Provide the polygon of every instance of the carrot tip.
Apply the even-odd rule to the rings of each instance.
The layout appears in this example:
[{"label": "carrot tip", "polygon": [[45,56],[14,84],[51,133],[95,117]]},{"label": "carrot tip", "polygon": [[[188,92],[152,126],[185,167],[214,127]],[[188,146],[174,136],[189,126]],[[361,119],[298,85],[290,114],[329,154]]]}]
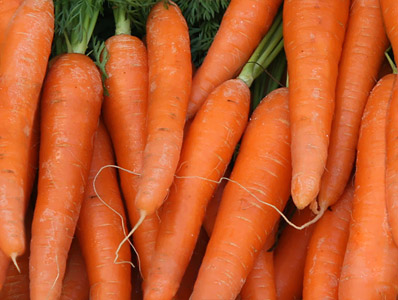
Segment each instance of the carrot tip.
[{"label": "carrot tip", "polygon": [[17,253],[16,254],[15,252],[11,254],[10,257],[15,266],[19,273],[21,273],[21,271],[16,260],[17,256],[18,256]]}]

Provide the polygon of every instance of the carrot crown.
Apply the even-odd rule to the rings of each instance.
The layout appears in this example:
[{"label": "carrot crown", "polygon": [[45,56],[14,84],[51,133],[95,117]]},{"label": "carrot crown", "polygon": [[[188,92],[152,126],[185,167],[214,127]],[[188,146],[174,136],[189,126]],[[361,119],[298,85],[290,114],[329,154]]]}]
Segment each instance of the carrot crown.
[{"label": "carrot crown", "polygon": [[280,11],[276,17],[271,28],[262,40],[242,70],[238,77],[240,79],[246,83],[249,88],[255,79],[262,74],[262,73],[271,63],[276,57],[283,48],[283,39],[282,35],[283,31],[282,20],[282,12]]},{"label": "carrot crown", "polygon": [[57,55],[64,52],[73,53],[79,53],[83,54],[87,51],[88,44],[92,36],[97,20],[98,16],[102,9],[104,0],[58,0],[54,1],[56,18],[56,32],[57,36],[56,45],[56,49]]}]

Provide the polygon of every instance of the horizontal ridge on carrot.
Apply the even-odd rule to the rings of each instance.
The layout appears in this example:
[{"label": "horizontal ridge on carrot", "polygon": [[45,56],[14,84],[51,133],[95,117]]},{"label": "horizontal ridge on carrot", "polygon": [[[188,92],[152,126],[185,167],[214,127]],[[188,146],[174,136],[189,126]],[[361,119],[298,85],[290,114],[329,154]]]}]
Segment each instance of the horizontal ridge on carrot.
[{"label": "horizontal ridge on carrot", "polygon": [[191,90],[192,72],[189,32],[186,22],[178,6],[172,1],[165,2],[161,1],[152,8],[146,25],[147,33],[146,39],[148,52],[149,82],[149,91],[147,121],[147,133],[146,146],[144,152],[143,165],[138,189],[135,202],[137,208],[140,212],[141,220],[155,213],[164,201],[172,184],[177,166],[181,149],[187,104]]},{"label": "horizontal ridge on carrot", "polygon": [[283,10],[283,33],[285,41],[285,50],[288,63],[289,87],[289,102],[292,142],[292,177],[291,192],[293,200],[298,208],[302,209],[315,200],[319,192],[321,177],[326,166],[329,138],[334,110],[335,93],[338,68],[347,21],[350,1],[346,0],[285,0]]},{"label": "horizontal ridge on carrot", "polygon": [[282,0],[232,0],[229,5],[224,15],[218,31],[210,48],[202,64],[195,74],[192,84],[192,92],[188,106],[187,119],[192,118],[199,109],[213,89],[225,81],[234,77],[242,66],[246,63],[252,53],[262,38],[266,33],[270,27],[280,5]]},{"label": "horizontal ridge on carrot", "polygon": [[261,250],[279,218],[279,214],[266,204],[272,204],[281,211],[288,200],[290,192],[291,166],[290,159],[290,131],[288,115],[288,91],[285,87],[270,93],[259,105],[254,112],[243,137],[240,148],[230,179],[224,190],[216,221],[199,273],[192,296],[192,300],[207,299],[234,299],[239,293],[252,267],[257,254]]}]

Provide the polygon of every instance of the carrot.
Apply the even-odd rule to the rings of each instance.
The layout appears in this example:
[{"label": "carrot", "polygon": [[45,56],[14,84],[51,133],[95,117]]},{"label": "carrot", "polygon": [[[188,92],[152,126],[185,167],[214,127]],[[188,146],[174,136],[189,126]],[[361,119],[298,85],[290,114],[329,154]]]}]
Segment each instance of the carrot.
[{"label": "carrot", "polygon": [[15,15],[13,22],[8,29],[7,42],[0,50],[0,96],[2,100],[0,104],[0,119],[4,121],[0,127],[0,159],[0,168],[1,172],[0,181],[0,198],[0,246],[1,250],[15,262],[15,258],[23,253],[25,248],[24,225],[24,216],[32,184],[32,170],[29,165],[31,152],[31,145],[34,138],[33,131],[33,126],[38,104],[39,96],[46,69],[48,58],[50,54],[54,20],[52,0],[26,0]]},{"label": "carrot", "polygon": [[[38,192],[32,227],[31,253],[30,264],[30,295],[32,300],[40,299],[58,299],[61,293],[67,258],[77,222],[90,168],[94,136],[98,123],[103,93],[100,73],[92,60],[83,54],[90,39],[98,13],[102,5],[101,1],[97,1],[88,7],[86,2],[57,2],[57,12],[63,13],[71,29],[66,25],[66,34],[72,36],[69,46],[68,53],[61,54],[54,62],[48,73],[44,84],[41,107],[41,137],[39,167]],[[86,33],[83,37],[83,42],[77,38],[79,30]],[[80,29],[80,20],[85,26]],[[71,16],[67,16],[69,12],[73,12]]]},{"label": "carrot", "polygon": [[338,284],[339,280],[348,238],[351,213],[352,202],[354,194],[354,186],[349,182],[343,194],[337,203],[332,206],[330,210],[326,211],[323,217],[313,226],[315,227],[309,243],[304,270],[303,295],[303,299],[338,299]]},{"label": "carrot", "polygon": [[252,268],[255,259],[275,225],[279,216],[277,212],[266,204],[271,204],[280,210],[284,207],[289,197],[291,168],[290,161],[290,131],[288,117],[288,90],[284,88],[274,91],[267,96],[255,110],[244,135],[240,148],[231,176],[232,182],[228,182],[225,188],[214,228],[199,273],[191,299],[235,299],[244,284],[245,280]]},{"label": "carrot", "polygon": [[[396,161],[396,157],[398,149],[397,136],[397,131],[395,123],[397,121],[395,115],[397,111],[398,91],[398,85],[395,80],[392,96],[388,111],[387,134],[387,154],[386,177],[386,199],[388,218],[389,223],[391,227],[393,238],[397,246],[398,244],[398,217],[397,198],[396,193],[398,189],[398,181],[396,177],[396,170],[398,169],[398,165]],[[398,10],[394,1],[380,0],[381,7],[386,30],[388,36],[394,53],[395,62],[397,62],[398,54],[398,41],[397,24]]]},{"label": "carrot", "polygon": [[314,211],[324,211],[340,198],[349,179],[354,161],[359,132],[360,122],[363,111],[370,92],[376,82],[378,73],[384,57],[384,53],[388,45],[387,37],[384,29],[379,0],[354,0],[351,6],[349,19],[339,67],[339,75],[337,81],[335,100],[336,104],[330,139],[326,169],[322,176],[318,202],[313,202],[315,207],[318,203],[318,208],[314,207]]},{"label": "carrot", "polygon": [[121,240],[123,240],[127,230],[121,226],[121,217],[125,222],[125,216],[123,204],[120,193],[115,170],[111,169],[107,169],[98,175],[98,179],[94,182],[98,194],[105,203],[101,202],[97,197],[93,187],[93,181],[100,168],[105,165],[114,165],[112,145],[108,134],[104,126],[101,121],[94,142],[94,151],[89,178],[81,211],[77,233],[84,257],[86,262],[90,284],[90,298],[95,299],[130,299],[131,295],[131,266],[127,263],[131,261],[130,249],[126,243],[118,254],[117,262],[115,259],[116,250]]},{"label": "carrot", "polygon": [[382,78],[373,89],[366,105],[361,125],[358,146],[358,153],[356,166],[355,193],[352,211],[352,221],[340,279],[338,294],[340,299],[395,299],[398,293],[398,249],[393,241],[391,231],[388,225],[385,200],[386,196],[386,183],[385,179],[386,165],[386,138],[387,108],[396,76],[391,74]]},{"label": "carrot", "polygon": [[206,207],[221,177],[224,173],[247,123],[250,104],[250,91],[247,85],[239,79],[232,79],[222,84],[212,92],[192,123],[183,144],[178,170],[168,198],[163,207],[161,218],[161,224],[156,242],[156,248],[149,274],[144,291],[144,299],[171,299],[177,291],[181,280],[195,246],[205,213]]},{"label": "carrot", "polygon": [[282,0],[232,0],[229,5],[223,17],[220,27],[208,52],[202,64],[195,74],[192,84],[192,92],[188,106],[187,119],[192,118],[196,113],[204,102],[209,94],[219,85],[225,81],[234,77],[241,68],[248,60],[250,56],[270,27],[280,5]]},{"label": "carrot", "polygon": [[192,74],[190,49],[188,28],[179,8],[173,1],[166,5],[161,1],[153,7],[148,17],[146,39],[148,47],[149,85],[149,94],[147,120],[147,140],[144,152],[144,160],[137,194],[135,202],[137,208],[140,212],[141,220],[153,214],[161,205],[167,196],[168,190],[173,181],[178,162],[181,149],[186,110],[191,88]]},{"label": "carrot", "polygon": [[[246,281],[241,291],[241,296],[242,300],[262,300],[266,299],[269,300],[276,299],[276,292],[274,270],[273,251],[271,248],[275,241],[275,234],[271,234],[268,238],[264,246],[260,251],[254,263],[253,268],[248,276]],[[274,233],[278,227],[277,223],[274,228]]]},{"label": "carrot", "polygon": [[285,48],[288,66],[290,96],[289,102],[292,142],[292,177],[291,192],[294,202],[298,208],[302,209],[316,199],[319,191],[321,178],[326,165],[328,147],[334,109],[335,92],[338,67],[345,31],[349,8],[349,1],[345,0],[328,1],[324,0],[289,0],[284,2],[283,14],[284,24],[283,32],[285,41]]},{"label": "carrot", "polygon": [[63,281],[62,292],[60,299],[63,300],[85,300],[89,298],[89,283],[87,274],[86,267],[78,241],[74,239],[71,246],[68,256],[67,266],[66,267],[65,276]]},{"label": "carrot", "polygon": [[[139,39],[130,35],[130,19],[125,17],[128,7],[118,6],[116,2],[114,10],[117,34],[106,41],[106,47],[109,57],[105,67],[108,77],[105,82],[108,93],[104,100],[103,109],[104,120],[110,134],[115,149],[117,164],[126,169],[141,173],[143,160],[143,155],[146,139],[146,122],[148,90],[148,69],[146,48]],[[151,259],[154,252],[159,220],[155,214],[147,218],[134,234],[134,243],[140,259],[140,268],[142,275],[146,279]],[[120,173],[122,191],[127,205],[130,222],[135,225],[140,217],[135,205],[135,199],[138,187],[139,177],[122,171]]]},{"label": "carrot", "polygon": [[23,1],[24,0],[0,0],[0,48],[3,47],[4,40],[6,36],[8,28],[10,27],[10,25],[13,21],[13,17],[15,14],[18,8]]},{"label": "carrot", "polygon": [[[274,268],[275,280],[277,299],[284,300],[290,300],[301,299],[301,297],[303,286],[303,278],[305,262],[308,246],[312,233],[314,229],[314,225],[311,225],[302,230],[297,230],[294,228],[289,226],[285,228],[278,240],[277,245],[274,251]],[[292,218],[292,222],[296,224],[304,224],[314,217],[310,209],[307,208],[301,211],[297,211]]]},{"label": "carrot", "polygon": [[179,288],[174,299],[175,300],[188,300],[192,293],[193,289],[201,263],[205,253],[207,244],[209,239],[205,231],[206,230],[201,229],[198,238],[197,242],[190,261],[187,267],[183,277]]}]

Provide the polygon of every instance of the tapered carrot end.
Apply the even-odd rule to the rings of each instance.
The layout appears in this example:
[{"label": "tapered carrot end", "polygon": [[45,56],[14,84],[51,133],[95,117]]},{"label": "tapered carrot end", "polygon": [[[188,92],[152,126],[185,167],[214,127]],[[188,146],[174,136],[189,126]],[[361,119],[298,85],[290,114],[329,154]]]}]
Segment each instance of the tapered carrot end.
[{"label": "tapered carrot end", "polygon": [[[310,203],[315,202],[319,192],[319,179],[317,182],[316,178],[308,176],[297,176],[292,179],[292,183],[291,190],[293,201],[298,209],[303,209],[309,205]],[[312,208],[318,208],[314,204]]]},{"label": "tapered carrot end", "polygon": [[19,273],[21,273],[21,271],[16,260],[17,256],[18,256],[17,253],[12,253],[10,256],[11,259]]}]

